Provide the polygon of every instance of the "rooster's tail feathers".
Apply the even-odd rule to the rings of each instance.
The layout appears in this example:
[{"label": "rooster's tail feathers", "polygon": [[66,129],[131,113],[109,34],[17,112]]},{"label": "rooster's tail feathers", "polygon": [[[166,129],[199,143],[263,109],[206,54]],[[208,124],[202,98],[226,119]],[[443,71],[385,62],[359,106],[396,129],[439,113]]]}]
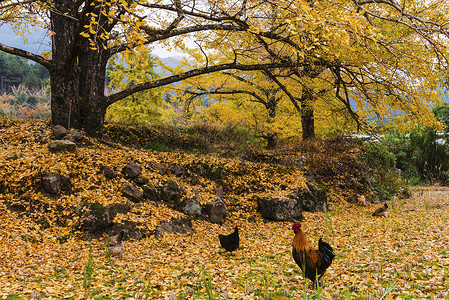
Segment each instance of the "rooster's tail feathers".
[{"label": "rooster's tail feathers", "polygon": [[325,264],[328,266],[330,265],[332,261],[335,256],[333,252],[333,248],[327,243],[325,242],[320,238],[318,247],[321,254],[322,259],[324,264]]}]

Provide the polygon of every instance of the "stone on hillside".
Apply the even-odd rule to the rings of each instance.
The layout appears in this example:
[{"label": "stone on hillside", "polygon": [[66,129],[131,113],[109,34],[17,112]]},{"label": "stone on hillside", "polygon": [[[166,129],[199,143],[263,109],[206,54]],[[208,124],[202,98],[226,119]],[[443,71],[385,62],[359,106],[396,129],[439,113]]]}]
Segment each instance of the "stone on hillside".
[{"label": "stone on hillside", "polygon": [[62,139],[68,134],[68,130],[64,127],[60,125],[57,125],[52,128],[52,130],[53,134],[56,140],[58,140]]},{"label": "stone on hillside", "polygon": [[183,196],[186,194],[186,191],[182,185],[176,181],[169,179],[164,182],[163,183],[160,189],[160,199],[163,201],[176,205],[178,205]]},{"label": "stone on hillside", "polygon": [[169,167],[169,172],[178,177],[179,176],[186,176],[187,172],[187,171],[184,167],[177,165],[173,165]]},{"label": "stone on hillside", "polygon": [[68,140],[55,140],[47,144],[49,151],[54,152],[62,152],[67,151],[72,152],[76,151],[76,144]]},{"label": "stone on hillside", "polygon": [[[76,227],[80,230],[95,233],[109,229],[112,227],[114,229],[113,225],[117,228],[121,226],[112,224],[114,219],[118,213],[124,214],[128,213],[131,209],[130,205],[126,203],[116,203],[105,206],[99,203],[83,202],[78,205],[76,209],[79,219]],[[129,222],[121,229],[125,229],[129,232],[133,231],[136,224]]]},{"label": "stone on hillside", "polygon": [[159,192],[157,188],[152,184],[146,184],[142,186],[143,192],[143,197],[148,200],[153,201],[158,201],[159,199]]},{"label": "stone on hillside", "polygon": [[191,219],[184,218],[177,220],[178,219],[173,219],[160,225],[156,228],[156,232],[155,234],[157,238],[161,238],[164,233],[168,233],[171,234],[175,233],[180,234],[184,234],[193,233],[194,231],[192,227],[192,223]]},{"label": "stone on hillside", "polygon": [[139,185],[144,185],[149,183],[149,179],[145,177],[141,176],[138,176],[138,177],[134,179],[134,183],[135,183]]},{"label": "stone on hillside", "polygon": [[143,191],[139,188],[127,182],[124,182],[122,185],[122,194],[127,198],[132,201],[137,203],[142,201],[143,199]]},{"label": "stone on hillside", "polygon": [[80,131],[73,129],[71,130],[70,130],[68,134],[70,139],[75,141],[78,142],[83,140],[84,136],[84,134]]},{"label": "stone on hillside", "polygon": [[325,190],[317,187],[311,182],[307,182],[307,188],[303,188],[298,191],[298,200],[301,204],[304,211],[313,212],[324,212],[328,211],[327,196]]},{"label": "stone on hillside", "polygon": [[100,168],[101,172],[102,171],[106,178],[112,179],[116,176],[114,168],[105,165],[101,165]]},{"label": "stone on hillside", "polygon": [[125,177],[133,179],[136,178],[141,175],[141,170],[140,166],[133,162],[128,162],[123,169],[122,173],[123,173]]},{"label": "stone on hillside", "polygon": [[185,199],[180,205],[180,210],[185,214],[190,216],[197,217],[201,215],[202,213],[202,208],[197,197],[193,197],[191,198]]},{"label": "stone on hillside", "polygon": [[163,175],[167,173],[167,167],[162,164],[158,162],[149,162],[148,165],[148,167],[158,172]]},{"label": "stone on hillside", "polygon": [[48,173],[43,176],[42,181],[42,185],[45,191],[50,194],[57,194],[60,192],[62,184],[61,176],[59,174],[55,173]]},{"label": "stone on hillside", "polygon": [[50,194],[57,194],[62,190],[66,191],[70,191],[72,186],[71,183],[70,177],[65,175],[61,175],[56,173],[50,173],[44,174],[44,175],[41,182],[42,182],[42,186],[45,191]]},{"label": "stone on hillside", "polygon": [[227,208],[225,204],[220,198],[216,198],[216,200],[206,205],[206,212],[209,218],[210,222],[215,223],[220,223],[226,218],[227,212]]},{"label": "stone on hillside", "polygon": [[133,222],[128,220],[123,220],[122,222],[118,223],[113,223],[111,228],[110,231],[109,236],[111,236],[118,233],[123,230],[125,232],[125,236],[128,238],[139,240],[145,237],[145,233],[136,226],[136,223]]},{"label": "stone on hillside", "polygon": [[128,213],[131,209],[131,208],[130,204],[126,203],[115,203],[107,206],[106,208],[108,211],[108,212],[111,219],[112,221],[118,213],[123,214],[124,214]]},{"label": "stone on hillside", "polygon": [[276,221],[288,221],[295,220],[303,218],[302,214],[302,210],[298,203],[297,199],[289,198],[280,198],[266,197],[262,197],[257,199],[258,205],[258,210],[264,218]]},{"label": "stone on hillside", "polygon": [[92,233],[104,230],[109,227],[112,223],[112,219],[110,215],[109,211],[106,207],[99,203],[82,202],[77,206],[76,213],[78,214],[79,218],[76,226],[79,230],[92,232]]}]

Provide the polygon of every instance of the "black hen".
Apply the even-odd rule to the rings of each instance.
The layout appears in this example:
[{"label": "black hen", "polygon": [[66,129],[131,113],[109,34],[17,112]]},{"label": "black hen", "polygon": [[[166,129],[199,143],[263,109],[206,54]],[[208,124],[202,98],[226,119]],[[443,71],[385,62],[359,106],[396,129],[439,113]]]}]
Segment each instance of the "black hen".
[{"label": "black hen", "polygon": [[219,238],[221,246],[227,251],[231,252],[235,250],[239,247],[239,237],[238,228],[236,225],[234,232],[228,235],[223,235],[219,234]]}]

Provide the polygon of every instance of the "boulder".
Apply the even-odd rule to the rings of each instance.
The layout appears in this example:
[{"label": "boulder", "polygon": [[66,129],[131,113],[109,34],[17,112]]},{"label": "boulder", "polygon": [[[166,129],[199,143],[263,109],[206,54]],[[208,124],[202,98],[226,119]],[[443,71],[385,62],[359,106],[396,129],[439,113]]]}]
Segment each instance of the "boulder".
[{"label": "boulder", "polygon": [[67,140],[56,140],[47,144],[49,151],[54,152],[62,152],[66,151],[71,152],[75,152],[77,147],[75,143],[71,141]]},{"label": "boulder", "polygon": [[183,167],[178,165],[173,165],[169,167],[169,172],[178,177],[179,176],[185,176],[187,174],[187,170]]},{"label": "boulder", "polygon": [[142,201],[143,199],[143,191],[139,188],[127,182],[123,182],[122,185],[122,194],[127,198],[132,201],[137,203]]},{"label": "boulder", "polygon": [[70,191],[72,186],[70,177],[65,175],[61,175],[56,173],[50,172],[51,173],[44,174],[41,183],[42,181],[42,186],[45,191],[46,192],[53,195],[58,194],[61,190],[66,191]]},{"label": "boulder", "polygon": [[77,206],[76,213],[78,214],[79,218],[76,226],[79,230],[91,232],[92,233],[104,230],[111,226],[113,217],[111,218],[109,211],[106,207],[99,203],[82,202]]},{"label": "boulder", "polygon": [[306,182],[307,188],[295,189],[288,197],[292,199],[296,199],[298,201],[298,205],[302,208],[303,211],[314,212],[324,212],[328,211],[327,195],[325,190],[317,187],[311,182]]},{"label": "boulder", "polygon": [[95,233],[111,229],[125,229],[129,232],[133,232],[135,224],[131,222],[125,222],[125,224],[113,224],[113,220],[118,213],[125,214],[131,210],[131,206],[127,203],[116,203],[105,206],[99,203],[93,202],[81,202],[75,210],[79,217],[76,228],[80,230]]},{"label": "boulder", "polygon": [[182,185],[176,181],[169,179],[165,181],[161,184],[160,191],[160,200],[167,202],[171,204],[178,205],[183,197],[187,192],[186,191]]},{"label": "boulder", "polygon": [[174,234],[172,233],[180,234],[184,234],[193,233],[194,231],[192,227],[192,222],[191,220],[186,218],[181,218],[183,219],[173,219],[160,225],[156,228],[156,232],[155,234],[157,238],[161,238],[164,233],[165,233]]},{"label": "boulder", "polygon": [[297,199],[291,198],[281,198],[265,197],[261,197],[257,199],[258,206],[258,210],[262,215],[266,219],[277,221],[288,221],[302,219],[302,211],[301,207],[298,203]]},{"label": "boulder", "polygon": [[143,195],[144,199],[152,201],[158,201],[160,198],[158,189],[152,184],[146,184],[142,186],[143,191]]},{"label": "boulder", "polygon": [[117,234],[121,231],[123,230],[125,232],[125,236],[128,238],[139,240],[146,237],[145,233],[136,227],[136,223],[133,222],[128,220],[126,220],[119,223],[113,223],[109,233],[110,236]]},{"label": "boulder", "polygon": [[55,173],[48,173],[43,176],[42,180],[42,184],[43,188],[47,193],[52,194],[57,194],[60,192],[62,184],[61,176],[59,174]]},{"label": "boulder", "polygon": [[69,134],[69,139],[74,141],[79,142],[83,140],[84,136],[84,134],[80,131],[72,129],[72,130],[69,131],[68,136]]},{"label": "boulder", "polygon": [[68,133],[68,130],[64,127],[60,125],[57,125],[52,128],[52,130],[53,134],[55,138],[55,139],[59,140],[64,138]]},{"label": "boulder", "polygon": [[180,211],[187,215],[191,216],[196,217],[200,216],[202,213],[202,208],[197,197],[193,197],[191,198],[185,199],[180,205]]},{"label": "boulder", "polygon": [[141,175],[141,170],[140,166],[133,162],[128,162],[123,169],[122,172],[126,178],[130,178],[132,179],[136,178]]},{"label": "boulder", "polygon": [[106,178],[112,179],[116,176],[114,168],[105,165],[101,165],[100,168],[101,172],[102,171]]},{"label": "boulder", "polygon": [[153,170],[158,172],[163,175],[167,173],[167,167],[164,165],[158,162],[149,162],[148,165],[149,168],[153,169]]},{"label": "boulder", "polygon": [[206,205],[206,214],[208,215],[210,222],[215,223],[220,223],[226,218],[227,212],[227,208],[225,204],[220,198],[216,198],[216,200]]},{"label": "boulder", "polygon": [[149,179],[145,177],[141,176],[138,176],[138,177],[134,179],[134,183],[135,183],[139,185],[144,185],[149,183]]},{"label": "boulder", "polygon": [[113,203],[115,204],[111,204],[106,207],[107,210],[111,219],[112,221],[118,213],[124,214],[128,213],[131,209],[131,208],[130,204],[126,203]]}]

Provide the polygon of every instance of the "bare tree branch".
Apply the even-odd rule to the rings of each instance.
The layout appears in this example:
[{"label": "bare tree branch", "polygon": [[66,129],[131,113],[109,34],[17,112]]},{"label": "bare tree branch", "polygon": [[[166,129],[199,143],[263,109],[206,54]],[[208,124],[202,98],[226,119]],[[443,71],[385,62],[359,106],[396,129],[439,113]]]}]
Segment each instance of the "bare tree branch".
[{"label": "bare tree branch", "polygon": [[47,68],[50,72],[53,66],[50,60],[48,60],[43,57],[24,50],[13,47],[10,47],[3,44],[0,44],[0,50],[13,55],[17,55],[31,60],[40,64]]},{"label": "bare tree branch", "polygon": [[236,69],[246,71],[262,70],[266,70],[278,68],[283,68],[287,66],[285,64],[277,63],[268,63],[264,64],[246,65],[235,62],[218,65],[205,67],[192,70],[185,72],[181,74],[173,75],[162,79],[156,80],[149,82],[135,85],[127,89],[111,95],[106,97],[106,101],[105,105],[107,106],[117,101],[127,97],[137,92],[149,89],[166,85],[183,80],[189,78],[197,76],[211,73],[224,70],[232,69]]}]

